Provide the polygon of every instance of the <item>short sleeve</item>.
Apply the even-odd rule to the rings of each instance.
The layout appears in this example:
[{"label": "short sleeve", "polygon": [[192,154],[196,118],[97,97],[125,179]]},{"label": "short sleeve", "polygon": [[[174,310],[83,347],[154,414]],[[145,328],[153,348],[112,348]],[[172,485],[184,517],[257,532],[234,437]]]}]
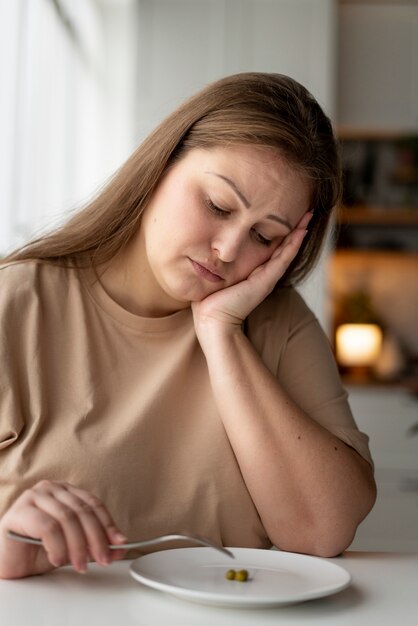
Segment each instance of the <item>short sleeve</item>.
[{"label": "short sleeve", "polygon": [[330,343],[318,321],[297,291],[291,288],[283,288],[265,301],[248,319],[248,335],[268,367],[277,377],[283,387],[294,401],[313,419],[356,451],[373,466],[368,444],[368,435],[359,431],[349,406],[348,395],[342,384]]},{"label": "short sleeve", "polygon": [[0,373],[0,460],[2,450],[12,445],[17,441],[24,428],[24,400],[28,392],[28,371],[32,357],[28,350],[27,339],[32,310],[31,301],[33,297],[29,290],[23,273],[20,269],[9,266],[2,266],[0,270],[0,360],[1,364]]}]

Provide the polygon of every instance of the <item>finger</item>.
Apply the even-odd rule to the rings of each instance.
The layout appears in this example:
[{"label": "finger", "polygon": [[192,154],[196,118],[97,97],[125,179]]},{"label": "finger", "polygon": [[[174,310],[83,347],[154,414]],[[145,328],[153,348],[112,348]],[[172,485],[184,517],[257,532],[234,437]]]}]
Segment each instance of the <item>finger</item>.
[{"label": "finger", "polygon": [[307,230],[304,228],[297,228],[290,233],[279,247],[273,253],[270,260],[273,260],[277,258],[281,258],[285,263],[286,261],[288,265],[293,260],[298,252],[303,240],[307,233]]},{"label": "finger", "polygon": [[[106,535],[104,546],[106,553],[108,542],[115,545],[126,543],[127,539],[125,535],[120,532],[108,510],[99,498],[88,492],[75,486],[65,482],[54,482],[53,484],[62,486],[65,492],[72,493],[87,504],[97,517],[101,524]],[[112,560],[119,558],[124,554],[125,550],[117,551],[113,550],[107,552]],[[64,502],[71,506],[70,500],[64,494]],[[88,512],[88,507],[84,512]]]},{"label": "finger", "polygon": [[306,228],[313,216],[313,212],[309,211],[303,215],[298,223],[292,231],[287,235],[283,241],[274,251],[268,261],[254,270],[250,276],[254,275],[268,265],[269,261],[278,257],[282,258],[283,262],[289,259],[288,265],[296,255],[307,232]]},{"label": "finger", "polygon": [[[304,238],[307,232],[305,229],[298,229],[291,232],[283,242],[273,253],[269,260],[265,263],[257,268],[251,273],[250,278],[260,271],[268,271],[275,275],[279,272],[284,273],[297,254]],[[280,277],[276,276],[276,280]]]},{"label": "finger", "polygon": [[[36,550],[44,552],[50,564],[54,567],[62,566],[68,562],[67,544],[63,533],[59,523],[47,513],[36,505],[33,492],[31,490],[24,493],[24,497],[19,498],[18,506],[13,515],[8,515],[7,528],[21,534],[38,538],[42,541],[42,545]],[[34,546],[29,546],[32,550]]]},{"label": "finger", "polygon": [[296,226],[295,229],[306,229],[309,223],[313,216],[313,212],[312,211],[308,211],[308,212],[304,214]]},{"label": "finger", "polygon": [[90,493],[71,485],[66,484],[68,489],[82,500],[86,502],[96,514],[102,525],[106,534],[108,543],[117,544],[125,543],[128,539],[120,531],[117,527],[112,517],[107,509],[100,499]]},{"label": "finger", "polygon": [[56,489],[54,493],[50,493],[43,491],[34,492],[34,503],[37,508],[47,514],[50,520],[48,527],[42,533],[41,538],[45,546],[49,546],[50,536],[55,537],[59,528],[64,537],[69,561],[77,571],[83,573],[87,571],[87,563],[89,554],[87,540],[78,516],[73,509],[57,499]]},{"label": "finger", "polygon": [[[101,501],[86,492],[82,493],[80,498],[70,486],[67,487],[61,487],[55,494],[56,499],[72,512],[82,531],[82,540],[78,534],[72,534],[70,539],[74,541],[75,550],[83,550],[83,546],[86,546],[88,552],[94,560],[102,565],[108,565],[111,561],[107,534],[100,517],[107,519],[105,513],[105,508]],[[76,542],[80,540],[80,547]],[[71,513],[67,514],[71,517]]]},{"label": "finger", "polygon": [[280,247],[276,249],[269,260],[264,264],[255,269],[248,278],[248,281],[254,284],[254,288],[258,285],[261,277],[266,293],[270,293],[274,288],[277,283],[284,274],[291,263],[296,256],[306,233],[306,229],[301,229],[292,231]]},{"label": "finger", "polygon": [[[45,515],[44,506],[49,513],[41,519],[45,523],[45,527],[41,525],[36,531],[18,528],[21,533],[39,537],[45,542],[52,559],[53,565],[58,566],[70,561],[78,571],[86,571],[88,556],[104,565],[124,556],[125,550],[112,551],[108,550],[108,542],[115,544],[127,542],[126,537],[117,529],[111,516],[104,505],[98,498],[87,492],[64,482],[43,480],[39,482],[34,488],[25,492],[18,499],[21,509],[31,507],[35,511],[37,506],[42,507],[38,510]],[[71,533],[67,527],[61,528],[62,519],[71,518],[74,513]],[[45,497],[54,498],[65,507],[61,512]],[[76,524],[77,520],[81,528],[81,534]],[[50,515],[57,515],[58,521]],[[70,546],[76,544],[76,551]]]},{"label": "finger", "polygon": [[[86,571],[89,557],[104,565],[110,563],[112,559],[108,547],[107,536],[100,521],[96,516],[94,509],[105,509],[100,501],[86,492],[79,491],[87,502],[73,494],[71,484],[44,481],[39,489],[34,490],[40,492],[37,503],[40,507],[45,507],[48,512],[57,519],[62,526],[63,532],[67,542],[67,548],[69,560],[78,571]],[[50,496],[53,500],[41,499],[46,496]]]}]

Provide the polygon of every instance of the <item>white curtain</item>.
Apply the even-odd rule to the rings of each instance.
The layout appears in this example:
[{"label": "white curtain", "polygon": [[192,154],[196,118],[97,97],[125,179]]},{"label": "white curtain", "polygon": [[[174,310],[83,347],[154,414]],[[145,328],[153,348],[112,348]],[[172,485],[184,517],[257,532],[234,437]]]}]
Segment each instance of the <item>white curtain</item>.
[{"label": "white curtain", "polygon": [[103,148],[105,120],[104,101],[104,32],[100,10],[95,0],[0,0],[0,256],[34,235],[57,224],[68,211],[86,200],[102,181],[105,171],[104,152]]}]

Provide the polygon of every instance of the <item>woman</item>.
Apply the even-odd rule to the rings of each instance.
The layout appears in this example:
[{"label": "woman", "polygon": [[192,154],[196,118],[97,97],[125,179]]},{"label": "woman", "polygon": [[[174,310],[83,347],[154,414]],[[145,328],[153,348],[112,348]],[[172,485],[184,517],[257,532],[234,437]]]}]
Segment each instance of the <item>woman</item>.
[{"label": "woman", "polygon": [[[59,230],[11,254],[0,271],[1,357],[5,365],[1,379],[0,576],[8,579],[43,573],[69,562],[82,573],[91,559],[104,565],[123,554],[111,555],[106,543],[147,537],[183,529],[201,533],[226,545],[281,549],[325,556],[337,555],[351,543],[357,526],[373,506],[375,487],[366,436],[357,430],[327,341],[317,321],[292,286],[307,275],[318,256],[331,215],[340,195],[340,172],[336,146],[329,120],[309,93],[291,78],[273,74],[249,73],[227,77],[211,85],[183,104],[148,137],[95,200]],[[42,538],[43,548],[13,542],[7,537],[7,530]]]}]

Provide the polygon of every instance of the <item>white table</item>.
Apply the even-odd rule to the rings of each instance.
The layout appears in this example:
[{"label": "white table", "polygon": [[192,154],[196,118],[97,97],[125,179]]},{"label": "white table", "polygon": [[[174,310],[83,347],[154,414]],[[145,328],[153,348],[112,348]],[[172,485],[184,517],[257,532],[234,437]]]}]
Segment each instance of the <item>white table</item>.
[{"label": "white table", "polygon": [[338,626],[385,626],[417,624],[418,615],[418,554],[348,552],[333,561],[351,572],[353,580],[350,587],[334,595],[291,606],[261,610],[212,607],[190,603],[144,586],[133,580],[128,572],[129,561],[118,562],[105,569],[92,564],[87,575],[79,575],[67,567],[45,576],[12,581],[0,580],[0,623],[5,626],[73,626],[77,625],[124,626],[139,625],[160,626],[233,626],[274,624],[282,626],[309,625],[316,624]]}]

